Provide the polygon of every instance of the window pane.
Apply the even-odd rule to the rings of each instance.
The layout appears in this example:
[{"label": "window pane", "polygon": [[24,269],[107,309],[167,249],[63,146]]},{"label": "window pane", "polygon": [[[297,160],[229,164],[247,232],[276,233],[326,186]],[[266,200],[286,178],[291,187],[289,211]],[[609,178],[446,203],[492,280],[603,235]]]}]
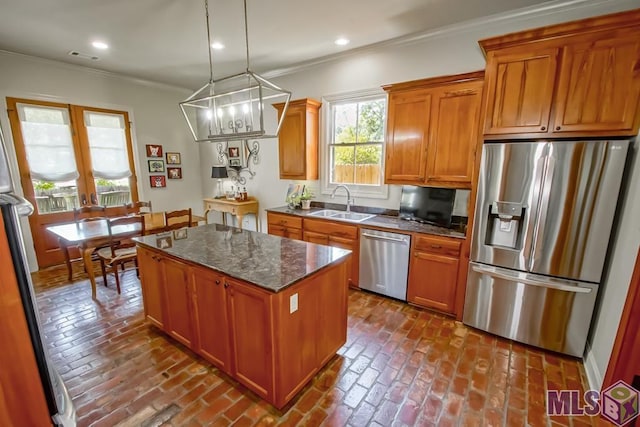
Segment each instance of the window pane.
[{"label": "window pane", "polygon": [[365,185],[381,185],[381,169],[382,145],[367,145],[365,146],[359,146],[355,147],[356,152],[355,177],[354,183]]},{"label": "window pane", "polygon": [[72,210],[79,207],[77,188],[75,181],[59,182],[53,182],[37,180],[32,180],[32,184],[34,189],[36,202],[36,207],[39,214],[63,212]]},{"label": "window pane", "polygon": [[348,184],[354,182],[354,147],[352,146],[344,147],[334,146],[332,155],[333,163],[331,182],[334,183],[341,183]]},{"label": "window pane", "polygon": [[91,112],[87,111],[85,114],[85,121],[90,149],[92,166],[93,172],[95,177],[106,179],[119,179],[131,176],[128,157],[124,118],[122,115]]},{"label": "window pane", "polygon": [[37,180],[48,182],[62,182],[76,179],[79,175],[77,169],[67,110],[53,107],[43,107],[24,104],[16,104],[20,120],[23,140],[31,177]]},{"label": "window pane", "polygon": [[334,143],[351,143],[356,142],[357,110],[357,103],[352,103],[350,104],[344,104],[336,105],[334,109],[334,126],[333,139]]},{"label": "window pane", "polygon": [[94,180],[98,196],[98,204],[109,207],[116,206],[121,206],[127,203],[131,202],[131,196],[129,180],[128,178],[124,178],[116,180],[110,180],[102,178],[98,178]]},{"label": "window pane", "polygon": [[374,100],[359,103],[358,108],[358,117],[357,142],[383,142],[384,107],[384,100]]}]

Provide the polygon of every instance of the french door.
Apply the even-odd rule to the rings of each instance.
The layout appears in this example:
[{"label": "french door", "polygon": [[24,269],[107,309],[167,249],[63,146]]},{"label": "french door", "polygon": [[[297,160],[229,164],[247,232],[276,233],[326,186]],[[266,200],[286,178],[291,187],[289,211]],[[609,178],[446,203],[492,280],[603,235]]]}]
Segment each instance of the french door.
[{"label": "french door", "polygon": [[108,216],[117,215],[123,212],[125,203],[138,200],[137,185],[134,163],[129,120],[127,112],[23,99],[7,98],[8,110],[20,173],[20,180],[25,196],[35,207],[35,212],[29,219],[39,266],[44,267],[61,263],[65,260],[55,237],[45,229],[49,226],[73,221],[73,209],[90,204],[106,206]]}]

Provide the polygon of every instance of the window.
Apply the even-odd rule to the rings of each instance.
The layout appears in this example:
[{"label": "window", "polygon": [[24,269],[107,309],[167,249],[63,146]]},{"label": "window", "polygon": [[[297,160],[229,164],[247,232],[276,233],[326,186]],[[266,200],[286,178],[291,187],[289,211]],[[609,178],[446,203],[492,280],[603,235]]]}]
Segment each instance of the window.
[{"label": "window", "polygon": [[328,194],[336,185],[344,184],[353,189],[354,193],[367,197],[386,197],[386,188],[383,184],[383,167],[386,106],[386,97],[384,93],[376,92],[348,94],[324,99],[324,104],[328,108],[324,109],[326,129],[325,137],[326,145],[326,151],[325,155],[327,172],[323,190]]},{"label": "window", "polygon": [[119,207],[138,198],[136,193],[133,173],[132,152],[127,113],[68,105],[8,98],[9,111],[12,116],[12,128],[22,176],[28,175],[28,179],[22,178],[25,195],[35,203],[38,215],[68,212],[82,205],[98,204],[110,207]]}]

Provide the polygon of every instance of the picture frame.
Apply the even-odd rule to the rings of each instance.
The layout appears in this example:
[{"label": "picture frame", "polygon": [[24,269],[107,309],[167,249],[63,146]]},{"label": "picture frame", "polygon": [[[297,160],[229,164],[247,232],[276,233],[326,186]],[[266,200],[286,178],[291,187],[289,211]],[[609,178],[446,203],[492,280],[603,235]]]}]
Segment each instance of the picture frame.
[{"label": "picture frame", "polygon": [[239,158],[230,158],[229,161],[229,166],[232,167],[241,167],[241,162]]},{"label": "picture frame", "polygon": [[165,172],[165,167],[164,160],[148,160],[148,171],[152,173]]},{"label": "picture frame", "polygon": [[163,154],[162,145],[148,144],[146,146],[146,151],[147,157],[162,158]]},{"label": "picture frame", "polygon": [[178,230],[173,230],[173,239],[175,240],[179,240],[186,239],[188,236],[188,228],[184,227],[186,228],[176,229]]},{"label": "picture frame", "polygon": [[171,235],[163,235],[165,236],[160,236],[156,238],[156,247],[162,249],[171,248],[172,246],[172,239]]},{"label": "picture frame", "polygon": [[150,186],[153,188],[162,188],[166,187],[166,178],[163,174],[158,176],[151,176],[149,177],[150,181]]},{"label": "picture frame", "polygon": [[166,163],[169,164],[181,164],[181,157],[180,153],[176,152],[167,152],[166,155]]},{"label": "picture frame", "polygon": [[228,155],[229,159],[238,158],[240,157],[240,147],[234,146],[229,146],[228,149]]},{"label": "picture frame", "polygon": [[182,168],[180,167],[167,167],[167,174],[168,179],[182,179]]}]

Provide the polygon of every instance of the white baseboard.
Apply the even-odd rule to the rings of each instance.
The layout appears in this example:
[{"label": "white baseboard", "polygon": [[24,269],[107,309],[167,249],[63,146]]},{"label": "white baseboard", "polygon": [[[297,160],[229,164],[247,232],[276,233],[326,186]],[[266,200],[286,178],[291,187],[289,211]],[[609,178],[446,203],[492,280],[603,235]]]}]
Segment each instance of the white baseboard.
[{"label": "white baseboard", "polygon": [[583,360],[583,363],[587,378],[589,388],[593,390],[601,390],[603,379],[601,372],[596,363],[595,358],[591,350],[590,342],[586,344],[586,356]]}]

